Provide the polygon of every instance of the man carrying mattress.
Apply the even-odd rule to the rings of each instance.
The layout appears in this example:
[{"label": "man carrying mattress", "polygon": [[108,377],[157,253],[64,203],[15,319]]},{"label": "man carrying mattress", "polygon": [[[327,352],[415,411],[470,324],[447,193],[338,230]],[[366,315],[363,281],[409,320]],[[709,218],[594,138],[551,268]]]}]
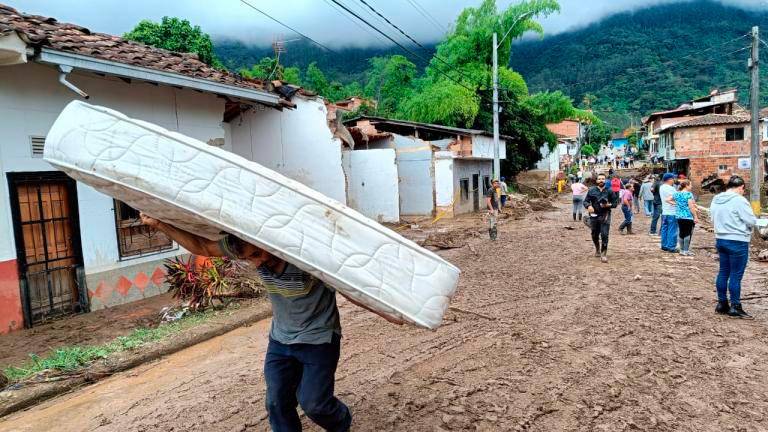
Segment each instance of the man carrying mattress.
[{"label": "man carrying mattress", "polygon": [[[301,431],[301,424],[296,408],[299,404],[307,416],[318,425],[329,431],[348,431],[353,420],[348,407],[334,396],[335,373],[340,355],[341,328],[334,290],[298,268],[249,243],[231,235],[227,235],[217,242],[187,232],[142,214],[142,222],[163,232],[194,255],[215,256],[249,261],[255,265],[267,289],[272,306],[273,316],[269,343],[265,359],[264,374],[267,388],[266,403],[271,428],[275,431]],[[375,312],[392,323],[403,324],[398,320]],[[370,309],[348,298],[354,304]]]}]

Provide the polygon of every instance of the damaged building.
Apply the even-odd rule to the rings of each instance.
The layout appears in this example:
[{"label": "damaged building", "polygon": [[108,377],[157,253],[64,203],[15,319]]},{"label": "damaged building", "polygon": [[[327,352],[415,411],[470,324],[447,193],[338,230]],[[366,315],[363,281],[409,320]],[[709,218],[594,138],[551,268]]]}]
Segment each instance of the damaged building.
[{"label": "damaged building", "polygon": [[[404,217],[411,217],[443,215],[450,216],[476,211],[485,207],[483,195],[490,186],[493,167],[494,143],[492,134],[486,131],[372,117],[362,117],[345,122],[355,144],[344,150],[343,157],[347,184],[349,205],[369,217],[383,222],[396,221]],[[501,137],[499,149],[501,159],[506,159],[506,137]]]}]

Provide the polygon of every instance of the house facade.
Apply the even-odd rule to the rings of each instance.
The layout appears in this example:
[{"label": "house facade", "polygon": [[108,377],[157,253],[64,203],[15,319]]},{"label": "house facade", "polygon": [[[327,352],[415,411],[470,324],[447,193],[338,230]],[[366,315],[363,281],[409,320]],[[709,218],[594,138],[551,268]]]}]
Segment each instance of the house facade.
[{"label": "house facade", "polygon": [[[362,117],[347,122],[347,128],[354,139],[354,147],[345,151],[349,200],[367,216],[385,222],[396,221],[403,217],[433,216],[440,215],[450,216],[476,211],[484,207],[483,195],[491,183],[493,166],[494,140],[487,131],[447,127],[438,125],[371,117]],[[506,137],[500,139],[499,151],[501,160],[506,158]]]},{"label": "house facade", "polygon": [[137,210],[72,180],[41,159],[47,132],[64,106],[72,100],[87,98],[90,103],[105,106],[254,160],[346,204],[345,178],[341,158],[342,139],[328,123],[324,101],[295,87],[250,80],[208,67],[193,55],[168,52],[43,17],[22,14],[7,6],[0,6],[0,144],[0,333],[34,325],[57,315],[94,310],[125,303],[164,292],[163,259],[187,253],[162,234],[140,224]]},{"label": "house facade", "polygon": [[[714,174],[725,181],[732,175],[740,175],[749,183],[751,163],[750,165],[751,134],[750,117],[746,115],[709,114],[672,125],[665,134],[669,136],[670,145],[674,152],[675,158],[669,161],[674,171],[686,174],[692,181],[694,188],[700,187],[702,180]],[[761,154],[765,155],[766,141],[766,131],[763,125]]]}]

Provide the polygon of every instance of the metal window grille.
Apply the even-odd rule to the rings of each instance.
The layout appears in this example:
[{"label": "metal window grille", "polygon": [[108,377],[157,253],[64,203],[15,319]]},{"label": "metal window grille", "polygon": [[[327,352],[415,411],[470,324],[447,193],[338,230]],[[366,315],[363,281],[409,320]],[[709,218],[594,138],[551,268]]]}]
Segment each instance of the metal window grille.
[{"label": "metal window grille", "polygon": [[115,199],[114,205],[116,220],[116,227],[120,257],[124,258],[140,256],[161,252],[174,248],[173,241],[164,233],[143,224],[139,217],[139,212],[125,203]]}]

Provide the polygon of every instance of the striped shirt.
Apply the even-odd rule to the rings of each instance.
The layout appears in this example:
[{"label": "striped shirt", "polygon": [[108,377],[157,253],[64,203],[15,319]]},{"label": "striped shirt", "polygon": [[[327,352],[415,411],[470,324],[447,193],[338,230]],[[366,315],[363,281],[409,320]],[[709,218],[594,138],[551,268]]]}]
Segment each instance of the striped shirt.
[{"label": "striped shirt", "polygon": [[[334,334],[341,334],[340,322],[334,290],[294,265],[287,263],[282,272],[277,273],[264,264],[257,270],[269,296],[272,306],[273,316],[270,337],[276,341],[285,344],[322,344],[331,342]],[[228,234],[220,242],[220,247],[226,256],[233,259],[241,259],[242,240]]]}]

